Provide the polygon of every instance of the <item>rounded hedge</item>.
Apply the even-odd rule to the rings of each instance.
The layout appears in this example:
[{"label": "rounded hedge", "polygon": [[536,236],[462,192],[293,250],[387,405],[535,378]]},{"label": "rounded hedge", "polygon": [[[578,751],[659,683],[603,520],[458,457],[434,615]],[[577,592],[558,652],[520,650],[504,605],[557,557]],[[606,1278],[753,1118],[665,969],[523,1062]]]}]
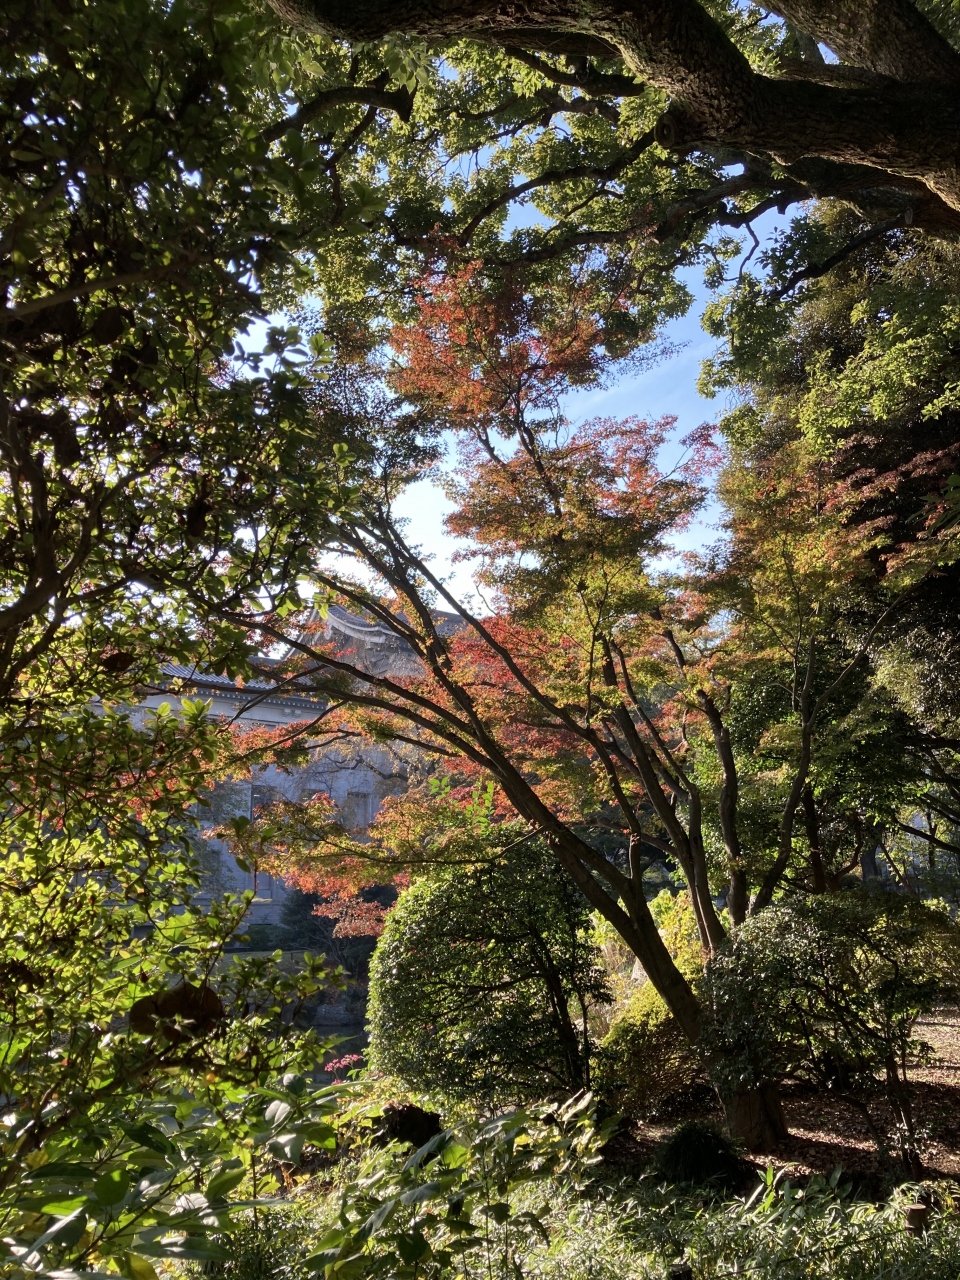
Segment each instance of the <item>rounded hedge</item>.
[{"label": "rounded hedge", "polygon": [[[440,870],[410,886],[389,916],[372,961],[369,1013],[370,1066],[419,1092],[452,1100],[502,1104],[569,1094],[589,1085],[590,1047],[586,1028],[589,1003],[607,1000],[606,982],[589,936],[589,911],[578,891],[543,848],[525,846],[505,856],[492,849],[486,862]],[[511,832],[504,830],[498,837],[505,844]]]}]

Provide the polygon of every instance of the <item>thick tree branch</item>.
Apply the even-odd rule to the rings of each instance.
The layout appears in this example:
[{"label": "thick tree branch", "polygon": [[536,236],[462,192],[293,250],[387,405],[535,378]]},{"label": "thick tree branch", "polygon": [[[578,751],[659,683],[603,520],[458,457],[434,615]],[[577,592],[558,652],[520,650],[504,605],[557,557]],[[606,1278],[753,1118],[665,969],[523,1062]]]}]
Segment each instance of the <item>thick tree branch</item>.
[{"label": "thick tree branch", "polygon": [[911,0],[773,0],[768,8],[828,47],[844,61],[899,80],[914,81],[928,80],[960,85],[960,57]]},{"label": "thick tree branch", "polygon": [[657,140],[663,147],[684,150],[707,143],[733,146],[788,166],[809,157],[874,168],[885,174],[921,181],[950,208],[960,212],[960,102],[955,90],[960,78],[960,58],[906,0],[891,0],[894,22],[885,32],[887,0],[854,5],[853,0],[798,0],[779,7],[803,31],[814,17],[822,28],[840,28],[866,69],[897,77],[898,83],[881,88],[839,87],[758,75],[718,22],[695,0],[501,0],[273,0],[280,13],[298,23],[340,38],[374,40],[396,31],[431,40],[474,38],[516,48],[539,30],[597,38],[618,49],[629,72],[670,96],[671,106],[657,126]]},{"label": "thick tree branch", "polygon": [[919,838],[943,850],[960,854],[960,845],[943,840],[930,832],[918,829],[898,821],[894,824],[903,832],[913,837]]},{"label": "thick tree branch", "polygon": [[778,78],[805,81],[836,87],[868,87],[882,89],[897,84],[892,78],[861,68],[838,63],[814,62],[803,59],[780,58],[777,66]]},{"label": "thick tree branch", "polygon": [[394,90],[386,90],[386,77],[380,77],[378,81],[366,86],[355,86],[345,85],[323,90],[307,103],[300,106],[296,112],[261,131],[260,138],[266,142],[276,141],[292,130],[298,130],[333,108],[344,105],[358,105],[393,111],[403,121],[409,121],[413,105],[413,94],[404,86]]}]

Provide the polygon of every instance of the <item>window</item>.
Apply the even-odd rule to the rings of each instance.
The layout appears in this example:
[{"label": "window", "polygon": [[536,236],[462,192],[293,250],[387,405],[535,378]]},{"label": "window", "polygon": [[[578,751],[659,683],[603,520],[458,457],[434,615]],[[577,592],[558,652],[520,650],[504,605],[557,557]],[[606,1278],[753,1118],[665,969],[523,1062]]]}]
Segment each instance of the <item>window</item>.
[{"label": "window", "polygon": [[282,799],[280,791],[275,787],[259,784],[251,787],[251,817],[256,817],[259,812]]},{"label": "window", "polygon": [[372,820],[374,815],[373,797],[370,791],[347,791],[345,799],[340,807],[341,815],[341,820],[347,829],[358,829],[368,827]]}]

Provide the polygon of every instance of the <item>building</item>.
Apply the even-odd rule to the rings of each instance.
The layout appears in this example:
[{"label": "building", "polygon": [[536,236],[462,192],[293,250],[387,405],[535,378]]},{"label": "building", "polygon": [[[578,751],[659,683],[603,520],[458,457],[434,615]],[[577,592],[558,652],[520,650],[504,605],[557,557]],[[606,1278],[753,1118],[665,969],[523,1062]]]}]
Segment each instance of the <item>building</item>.
[{"label": "building", "polygon": [[[409,756],[383,745],[360,743],[318,748],[306,767],[288,772],[270,765],[256,769],[252,778],[217,785],[200,817],[202,826],[217,826],[235,816],[252,817],[257,808],[278,798],[297,802],[323,792],[335,802],[345,828],[361,831],[371,824],[386,796],[402,792],[407,785]],[[183,690],[182,696],[160,688],[143,699],[143,708],[156,707],[165,701],[175,706],[179,697],[203,697],[211,702],[210,714],[253,728],[258,725],[272,728],[309,719],[321,712],[323,704],[305,694],[282,692],[270,681],[254,681],[239,687],[231,678],[167,663],[165,674]],[[332,605],[325,620],[325,645],[332,641],[336,650],[371,673],[397,675],[415,672],[417,661],[405,644],[385,627]],[[210,894],[254,889],[249,924],[278,924],[287,887],[269,875],[242,872],[225,849],[212,841],[207,845],[210,859],[206,877]],[[449,615],[451,627],[457,624],[454,615]]]}]

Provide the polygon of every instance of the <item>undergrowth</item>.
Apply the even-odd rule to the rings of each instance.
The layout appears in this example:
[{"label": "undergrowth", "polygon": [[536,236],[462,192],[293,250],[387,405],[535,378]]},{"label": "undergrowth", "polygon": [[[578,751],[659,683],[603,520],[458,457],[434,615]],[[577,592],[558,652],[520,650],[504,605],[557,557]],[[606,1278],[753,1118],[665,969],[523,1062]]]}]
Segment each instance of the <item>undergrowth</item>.
[{"label": "undergrowth", "polygon": [[[903,1186],[888,1200],[879,1204],[856,1199],[838,1173],[829,1179],[813,1178],[804,1188],[770,1171],[751,1195],[723,1201],[643,1179],[616,1185],[598,1182],[576,1191],[554,1183],[545,1197],[542,1184],[530,1200],[552,1205],[543,1221],[548,1237],[533,1234],[523,1251],[500,1251],[492,1238],[490,1250],[472,1257],[464,1255],[441,1273],[450,1280],[668,1280],[673,1262],[688,1262],[694,1280],[722,1280],[733,1276],[759,1280],[956,1280],[960,1273],[960,1216],[953,1201],[960,1188]],[[325,1280],[305,1256],[304,1241],[330,1220],[330,1200],[305,1189],[284,1210],[263,1216],[259,1233],[252,1226],[234,1241],[232,1262],[213,1268],[223,1280]],[[926,1235],[918,1239],[905,1231],[904,1206],[923,1195],[935,1201]],[[395,1271],[396,1280],[417,1280],[416,1266]]]},{"label": "undergrowth", "polygon": [[629,1192],[622,1188],[599,1188],[590,1200],[558,1196],[550,1225],[551,1243],[525,1257],[521,1269],[528,1280],[656,1280],[669,1276],[671,1262],[688,1262],[695,1280],[717,1280],[734,1276],[760,1280],[956,1280],[960,1273],[960,1216],[942,1186],[936,1194],[938,1208],[923,1239],[905,1231],[903,1207],[921,1193],[917,1187],[902,1187],[889,1201],[879,1204],[853,1199],[836,1174],[829,1180],[814,1178],[804,1189],[769,1172],[753,1195],[718,1204],[664,1186]]}]

